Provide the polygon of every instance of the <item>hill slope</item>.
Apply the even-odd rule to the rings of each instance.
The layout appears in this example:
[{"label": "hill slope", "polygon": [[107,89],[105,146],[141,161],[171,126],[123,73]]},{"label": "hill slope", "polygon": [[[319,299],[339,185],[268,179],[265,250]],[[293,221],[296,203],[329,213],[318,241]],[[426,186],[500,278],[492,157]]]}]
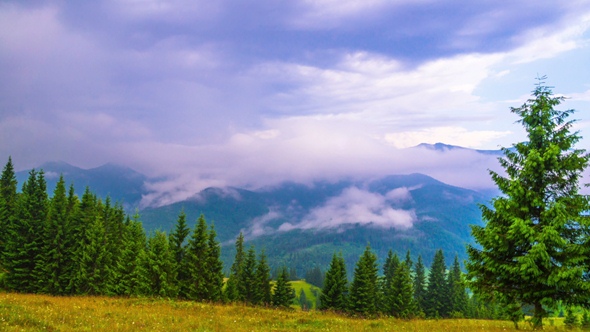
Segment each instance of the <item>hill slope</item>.
[{"label": "hill slope", "polygon": [[185,201],[162,207],[142,210],[141,217],[147,230],[160,229],[167,231],[172,230],[178,214],[184,209],[191,227],[202,212],[209,223],[213,222],[223,245],[222,255],[227,266],[233,259],[233,241],[240,231],[245,234],[247,243],[253,245],[258,249],[265,249],[272,266],[285,265],[296,268],[300,274],[317,264],[322,267],[327,267],[333,253],[342,251],[350,271],[366,246],[370,244],[382,261],[391,248],[401,256],[410,249],[415,260],[419,253],[428,265],[437,249],[442,248],[449,263],[457,253],[460,259],[465,259],[465,244],[471,241],[469,224],[481,224],[481,218],[478,204],[488,201],[489,197],[474,191],[448,185],[422,174],[390,176],[369,181],[358,182],[345,180],[333,183],[319,182],[309,186],[290,182],[254,191],[234,188],[209,188]]}]

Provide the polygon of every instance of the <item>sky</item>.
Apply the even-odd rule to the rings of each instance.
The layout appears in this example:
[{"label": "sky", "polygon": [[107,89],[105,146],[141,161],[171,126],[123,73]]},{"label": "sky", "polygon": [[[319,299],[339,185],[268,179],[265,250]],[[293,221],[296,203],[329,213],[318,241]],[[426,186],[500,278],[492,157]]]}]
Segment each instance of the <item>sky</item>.
[{"label": "sky", "polygon": [[590,148],[590,0],[570,1],[295,0],[219,1],[186,0],[0,1],[0,162],[11,156],[17,169],[35,168],[47,161],[63,161],[86,169],[113,161],[160,180],[146,184],[154,193],[145,199],[160,204],[183,199],[208,186],[261,187],[287,180],[305,182],[330,179],[422,172],[451,184],[477,189],[492,186],[487,169],[496,169],[496,159],[467,151],[445,153],[406,148],[421,144],[441,142],[477,149],[499,149],[527,138],[509,108],[521,106],[529,97],[538,77],[546,75],[545,84],[554,87],[554,93],[568,97],[562,109],[575,109],[576,127],[583,137],[580,148]]}]

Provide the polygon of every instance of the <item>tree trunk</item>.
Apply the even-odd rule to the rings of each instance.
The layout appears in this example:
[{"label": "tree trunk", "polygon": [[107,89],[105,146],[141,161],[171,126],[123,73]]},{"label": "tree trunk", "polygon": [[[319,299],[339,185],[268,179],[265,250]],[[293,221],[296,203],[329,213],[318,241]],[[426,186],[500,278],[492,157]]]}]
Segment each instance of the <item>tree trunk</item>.
[{"label": "tree trunk", "polygon": [[543,319],[546,315],[547,313],[540,302],[536,302],[534,305],[534,312],[533,316],[531,320],[532,326],[534,330],[542,329],[543,325]]}]

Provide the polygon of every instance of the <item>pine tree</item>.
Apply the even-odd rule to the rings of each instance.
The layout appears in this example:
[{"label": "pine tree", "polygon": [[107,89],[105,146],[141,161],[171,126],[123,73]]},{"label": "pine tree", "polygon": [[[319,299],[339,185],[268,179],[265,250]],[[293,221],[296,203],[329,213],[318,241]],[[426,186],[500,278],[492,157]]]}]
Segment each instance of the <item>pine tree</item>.
[{"label": "pine tree", "polygon": [[244,289],[245,291],[243,294],[243,300],[247,303],[258,304],[258,300],[257,296],[259,292],[258,291],[256,286],[258,286],[256,272],[256,254],[254,249],[251,245],[246,255],[242,272],[241,284],[237,284],[239,289]]},{"label": "pine tree", "polygon": [[384,313],[388,314],[392,314],[392,298],[398,291],[393,285],[393,281],[395,273],[400,265],[400,261],[398,255],[391,250],[389,250],[388,255],[386,259],[384,264],[383,269],[384,278],[382,284],[382,290],[383,302],[380,307]]},{"label": "pine tree", "polygon": [[10,156],[3,170],[0,179],[0,270],[4,270],[6,266],[5,261],[6,242],[9,241],[10,231],[14,224],[17,211],[17,205],[18,201],[17,192],[17,181],[11,157]]},{"label": "pine tree", "polygon": [[256,272],[257,296],[256,294],[257,303],[267,306],[271,304],[272,297],[270,279],[270,269],[267,262],[266,255],[263,249],[259,256]]},{"label": "pine tree", "polygon": [[152,295],[162,297],[175,297],[178,291],[175,282],[176,279],[173,253],[170,249],[167,235],[160,231],[156,231],[148,240],[148,248],[146,252],[145,266],[150,293]]},{"label": "pine tree", "polygon": [[449,291],[449,301],[450,303],[449,312],[457,316],[465,317],[467,312],[467,302],[468,300],[466,290],[462,278],[462,274],[458,258],[458,256],[455,256],[454,262],[452,267],[448,274],[447,278],[447,282]]},{"label": "pine tree", "polygon": [[413,262],[411,258],[411,253],[409,249],[406,253],[405,261],[406,265],[410,271],[411,276],[412,274],[413,266],[414,266]]},{"label": "pine tree", "polygon": [[375,314],[377,310],[376,306],[377,292],[377,258],[371,250],[370,246],[367,246],[365,251],[357,263],[355,270],[352,284],[351,284],[349,300],[349,307],[352,312],[365,316],[371,316]]},{"label": "pine tree", "polygon": [[390,287],[396,291],[390,293],[390,299],[388,302],[391,306],[391,313],[394,317],[407,319],[413,317],[416,313],[416,306],[414,298],[413,284],[410,269],[407,265],[407,262],[403,262],[397,267]]},{"label": "pine tree", "polygon": [[205,299],[209,301],[218,302],[222,300],[223,296],[222,292],[224,275],[223,274],[223,263],[220,258],[221,250],[219,243],[216,239],[216,232],[213,224],[212,224],[209,232],[208,239],[207,262],[208,272],[206,275],[206,283],[207,295]]},{"label": "pine tree", "polygon": [[124,246],[116,263],[116,274],[118,278],[115,283],[116,287],[112,290],[114,294],[132,296],[146,295],[150,292],[147,272],[145,264],[147,259],[146,254],[147,239],[141,221],[139,221],[139,215],[135,213],[133,220],[127,220],[125,224],[125,229],[123,234]]},{"label": "pine tree", "polygon": [[43,276],[37,265],[43,250],[43,228],[47,215],[47,201],[46,184],[43,171],[38,172],[33,169],[29,173],[27,181],[23,184],[22,191],[18,200],[16,215],[11,226],[7,229],[9,233],[5,245],[6,283],[9,289],[21,292],[38,292],[40,280]]},{"label": "pine tree", "polygon": [[228,301],[243,301],[244,299],[243,295],[246,290],[238,288],[244,285],[241,281],[242,277],[242,271],[244,266],[245,256],[244,247],[243,249],[244,242],[244,238],[241,231],[236,240],[235,246],[236,250],[235,258],[230,270],[230,274],[229,278],[227,282],[226,291],[226,297]]},{"label": "pine tree", "polygon": [[[101,295],[106,294],[109,290],[109,280],[110,274],[108,264],[110,261],[109,252],[105,246],[106,240],[105,228],[102,213],[95,215],[90,225],[84,225],[87,227],[84,236],[84,244],[81,248],[80,259],[80,266],[77,274],[75,278],[76,288],[80,294],[97,295]],[[98,201],[97,206],[97,210],[102,211],[103,207],[102,203]]]},{"label": "pine tree", "polygon": [[85,283],[85,275],[81,272],[84,267],[86,261],[85,257],[87,249],[91,242],[89,235],[89,227],[94,224],[98,211],[98,202],[96,196],[90,191],[89,187],[86,187],[78,208],[73,212],[71,222],[72,252],[73,256],[72,261],[73,269],[67,289],[67,292],[71,294],[82,294],[87,291]]},{"label": "pine tree", "polygon": [[579,282],[587,275],[590,263],[589,244],[590,220],[587,216],[590,206],[588,196],[580,194],[579,181],[590,157],[585,150],[573,148],[581,138],[577,132],[569,132],[576,121],[568,120],[575,110],[560,111],[555,109],[565,98],[555,96],[540,78],[531,98],[520,107],[510,109],[518,116],[527,134],[528,141],[517,143],[510,149],[503,148],[504,157],[499,160],[507,176],[491,171],[491,176],[503,195],[492,200],[493,207],[481,205],[485,226],[472,226],[472,233],[477,244],[468,248],[469,262],[467,266],[470,288],[480,292],[503,297],[505,303],[529,303],[534,306],[533,327],[540,328],[548,309],[555,307],[560,300],[567,306],[586,305],[590,298],[590,282]]},{"label": "pine tree", "polygon": [[425,312],[428,317],[447,317],[448,311],[448,289],[445,274],[446,276],[446,269],[442,250],[438,250],[435,255],[430,271],[426,293],[425,306]]},{"label": "pine tree", "polygon": [[413,287],[414,291],[414,297],[416,304],[418,312],[424,312],[426,305],[425,301],[426,297],[426,281],[425,268],[423,264],[421,255],[419,255],[416,264]]},{"label": "pine tree", "polygon": [[63,176],[60,176],[49,205],[48,215],[45,223],[43,232],[44,238],[44,244],[38,265],[44,277],[39,287],[39,291],[57,295],[65,294],[73,268],[72,263],[73,254],[72,235],[70,229],[70,217],[68,214],[68,200],[66,194],[65,182]]},{"label": "pine tree", "polygon": [[183,267],[187,272],[189,276],[187,284],[181,284],[181,294],[185,297],[189,299],[201,301],[208,298],[207,281],[208,268],[207,264],[208,256],[208,235],[206,222],[204,216],[201,214],[196,224],[193,232],[189,241],[186,254],[185,267]]},{"label": "pine tree", "polygon": [[320,309],[325,310],[331,310],[339,312],[343,312],[347,310],[348,297],[347,299],[348,291],[348,282],[346,272],[346,268],[344,260],[341,253],[340,255],[334,254],[328,270],[324,279],[324,286],[320,298]]},{"label": "pine tree", "polygon": [[275,284],[274,291],[272,297],[272,304],[277,307],[290,308],[290,306],[293,302],[295,298],[294,290],[291,285],[289,279],[289,273],[286,267],[280,268],[279,274],[277,280]]},{"label": "pine tree", "polygon": [[317,287],[322,288],[323,288],[324,284],[324,277],[322,272],[319,266],[314,266],[313,268],[307,271],[306,270],[305,278],[306,282],[307,282]]},{"label": "pine tree", "polygon": [[186,295],[186,288],[182,289],[181,285],[187,285],[189,282],[189,278],[188,271],[183,267],[187,267],[185,263],[187,246],[185,244],[186,238],[190,235],[190,230],[187,225],[185,212],[184,210],[179,213],[174,231],[170,234],[170,238],[169,240],[171,249],[174,255],[177,280],[176,284],[180,287],[179,292],[180,290],[179,296],[184,299]]}]

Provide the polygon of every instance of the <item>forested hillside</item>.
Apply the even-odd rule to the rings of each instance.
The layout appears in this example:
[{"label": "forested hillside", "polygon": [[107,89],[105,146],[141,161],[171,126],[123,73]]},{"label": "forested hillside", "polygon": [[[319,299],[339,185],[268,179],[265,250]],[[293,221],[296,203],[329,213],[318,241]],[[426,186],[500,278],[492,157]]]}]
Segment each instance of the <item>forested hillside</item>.
[{"label": "forested hillside", "polygon": [[[296,294],[291,283],[293,273],[284,265],[276,266],[273,273],[266,257],[272,247],[257,252],[253,246],[246,247],[241,232],[235,242],[233,260],[225,283],[221,258],[221,247],[217,239],[216,228],[201,215],[194,227],[189,229],[185,213],[178,214],[173,230],[169,232],[156,231],[146,234],[138,215],[128,216],[120,204],[98,198],[88,187],[80,199],[72,186],[67,190],[63,176],[57,182],[52,195],[47,195],[47,184],[43,170],[31,170],[19,193],[11,158],[3,169],[0,181],[0,262],[2,269],[1,286],[8,290],[27,293],[142,296],[151,296],[215,302],[243,302],[254,305],[289,307],[298,302],[303,308],[313,307],[364,316],[383,314],[406,318],[423,316],[434,317],[466,316],[471,317],[499,317],[503,314],[488,303],[480,303],[476,297],[469,298],[461,280],[460,264],[456,255],[452,267],[447,271],[443,251],[437,251],[427,277],[421,255],[414,264],[409,250],[403,262],[390,250],[381,269],[377,257],[369,245],[359,256],[351,276],[341,254],[332,253],[330,266],[315,262],[315,268],[308,271],[310,280],[322,287],[318,303],[310,305],[301,291]],[[326,271],[322,278],[316,275],[322,270]]]}]

